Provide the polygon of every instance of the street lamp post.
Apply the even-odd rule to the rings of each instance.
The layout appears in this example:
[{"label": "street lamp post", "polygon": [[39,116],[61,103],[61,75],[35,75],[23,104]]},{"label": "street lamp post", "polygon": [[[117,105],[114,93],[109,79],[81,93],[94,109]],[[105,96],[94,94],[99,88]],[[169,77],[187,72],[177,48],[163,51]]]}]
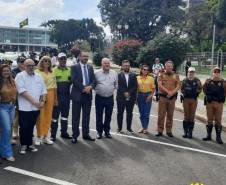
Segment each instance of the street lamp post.
[{"label": "street lamp post", "polygon": [[117,27],[119,31],[120,36],[120,40],[124,39],[123,38],[123,33],[122,35],[123,30],[126,31],[129,29],[129,25],[127,23],[124,25],[118,24]]}]

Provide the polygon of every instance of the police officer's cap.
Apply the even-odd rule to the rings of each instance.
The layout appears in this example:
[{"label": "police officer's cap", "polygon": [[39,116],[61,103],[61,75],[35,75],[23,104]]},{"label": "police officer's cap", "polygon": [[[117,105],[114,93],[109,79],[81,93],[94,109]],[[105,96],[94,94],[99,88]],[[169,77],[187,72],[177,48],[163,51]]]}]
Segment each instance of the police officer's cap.
[{"label": "police officer's cap", "polygon": [[189,67],[188,72],[195,72],[196,71],[194,67]]},{"label": "police officer's cap", "polygon": [[214,71],[212,72],[219,70],[217,71],[221,71],[222,70],[218,67],[214,67],[212,71]]}]

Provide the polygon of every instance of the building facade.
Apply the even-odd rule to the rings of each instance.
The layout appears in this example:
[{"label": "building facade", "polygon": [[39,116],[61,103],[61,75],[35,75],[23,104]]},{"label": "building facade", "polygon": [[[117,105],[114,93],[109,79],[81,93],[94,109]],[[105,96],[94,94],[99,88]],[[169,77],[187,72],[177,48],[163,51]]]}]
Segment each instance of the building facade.
[{"label": "building facade", "polygon": [[39,28],[24,28],[12,27],[0,26],[0,49],[6,51],[14,51],[23,52],[27,51],[28,52],[32,51],[37,52],[41,52],[43,49],[48,47],[53,48],[57,48],[58,46],[50,41],[50,37],[49,32],[51,32],[47,29]]}]

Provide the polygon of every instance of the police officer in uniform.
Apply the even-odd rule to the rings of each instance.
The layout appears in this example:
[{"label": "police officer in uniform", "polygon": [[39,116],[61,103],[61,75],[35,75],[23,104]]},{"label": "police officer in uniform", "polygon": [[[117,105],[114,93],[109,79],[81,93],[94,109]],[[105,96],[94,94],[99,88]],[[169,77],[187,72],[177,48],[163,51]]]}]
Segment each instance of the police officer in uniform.
[{"label": "police officer in uniform", "polygon": [[53,72],[56,77],[57,83],[57,90],[58,104],[59,105],[54,107],[52,116],[51,133],[51,139],[52,141],[56,141],[56,135],[58,127],[58,119],[60,114],[61,116],[61,137],[65,139],[71,139],[72,137],[67,133],[68,123],[68,118],[70,106],[70,91],[71,81],[70,76],[71,70],[66,65],[67,58],[65,53],[59,53],[58,56],[58,62],[59,62],[58,66],[57,66],[53,68]]},{"label": "police officer in uniform", "polygon": [[215,67],[213,70],[212,78],[206,80],[205,84],[204,82],[203,90],[205,94],[205,99],[207,114],[207,126],[206,124],[207,132],[207,137],[202,139],[205,141],[208,141],[212,139],[211,136],[212,130],[214,125],[213,124],[215,123],[216,136],[216,140],[218,144],[223,144],[223,142],[221,138],[222,127],[221,120],[222,122],[223,105],[225,101],[226,91],[226,82],[220,77],[220,73],[221,71],[219,67]]},{"label": "police officer in uniform", "polygon": [[158,79],[159,92],[160,100],[159,98],[158,115],[158,134],[155,136],[162,136],[164,128],[165,116],[166,118],[166,133],[169,137],[173,137],[172,131],[173,121],[173,117],[175,105],[175,102],[177,97],[177,93],[180,88],[180,82],[179,75],[175,74],[173,71],[173,63],[171,60],[167,60],[165,64],[165,72],[161,73]]},{"label": "police officer in uniform", "polygon": [[194,67],[190,67],[188,70],[188,75],[182,82],[181,91],[182,95],[181,99],[183,102],[184,114],[184,118],[183,125],[184,133],[183,137],[186,138],[192,138],[192,134],[195,122],[194,124],[194,122],[195,114],[197,106],[198,100],[197,102],[197,97],[198,97],[202,89],[201,81],[197,78],[195,76],[195,69]]}]

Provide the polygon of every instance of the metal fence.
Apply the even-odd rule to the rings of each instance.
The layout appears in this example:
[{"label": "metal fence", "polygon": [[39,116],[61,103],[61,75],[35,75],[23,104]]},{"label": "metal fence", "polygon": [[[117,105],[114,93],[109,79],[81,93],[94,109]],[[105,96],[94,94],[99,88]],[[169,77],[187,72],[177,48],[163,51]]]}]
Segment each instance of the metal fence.
[{"label": "metal fence", "polygon": [[187,61],[190,61],[192,65],[192,66],[196,67],[196,70],[201,72],[203,71],[204,73],[209,71],[213,67],[217,66],[224,70],[224,67],[226,63],[226,52],[223,52],[219,50],[219,51],[216,52],[212,54],[211,52],[204,52],[192,53],[188,53],[187,52],[186,57],[183,63],[180,67],[180,71],[183,72],[185,69],[185,65]]}]

